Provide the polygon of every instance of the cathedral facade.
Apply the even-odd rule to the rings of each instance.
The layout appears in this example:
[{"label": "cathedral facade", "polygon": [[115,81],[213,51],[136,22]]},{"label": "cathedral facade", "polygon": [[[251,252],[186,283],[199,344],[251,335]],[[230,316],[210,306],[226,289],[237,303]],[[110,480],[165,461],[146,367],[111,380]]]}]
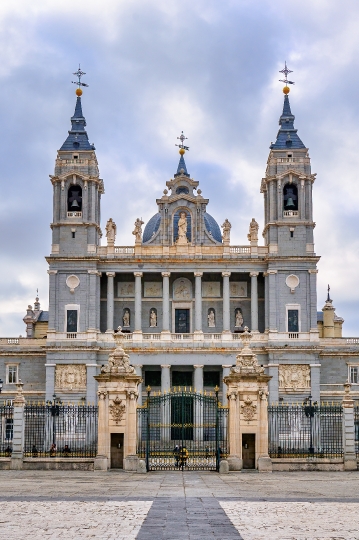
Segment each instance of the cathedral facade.
[{"label": "cathedral facade", "polygon": [[342,338],[343,319],[337,316],[329,293],[322,310],[317,312],[317,256],[314,241],[314,213],[312,195],[315,181],[308,150],[297,134],[288,97],[285,93],[276,142],[271,144],[265,174],[258,186],[263,197],[264,215],[263,245],[259,240],[258,225],[254,217],[249,225],[247,246],[231,245],[231,215],[221,226],[207,211],[209,201],[187,169],[184,156],[186,148],[182,136],[177,171],[153,204],[155,215],[145,224],[139,219],[135,220],[133,246],[116,246],[116,223],[120,225],[121,215],[108,219],[105,232],[106,245],[101,245],[101,197],[104,193],[94,146],[89,143],[80,95],[77,99],[69,133],[57,154],[54,173],[51,177],[53,192],[52,248],[47,260],[49,267],[49,310],[42,311],[38,297],[24,317],[27,338],[0,338],[0,377],[3,381],[2,398],[10,401],[16,392],[15,382],[22,379],[26,400],[51,400],[54,394],[65,402],[97,402],[96,376],[115,347],[114,331],[123,332],[126,351],[142,380],[139,402],[149,386],[156,391],[166,392],[172,387],[187,387],[199,392],[212,391],[218,384],[222,401],[226,401],[226,388],[223,378],[228,375],[241,346],[240,335],[247,326],[253,335],[251,346],[269,377],[269,402],[301,402],[310,395],[316,401],[340,401],[344,392],[343,385],[348,379],[352,384],[353,397],[359,400],[359,338]]}]

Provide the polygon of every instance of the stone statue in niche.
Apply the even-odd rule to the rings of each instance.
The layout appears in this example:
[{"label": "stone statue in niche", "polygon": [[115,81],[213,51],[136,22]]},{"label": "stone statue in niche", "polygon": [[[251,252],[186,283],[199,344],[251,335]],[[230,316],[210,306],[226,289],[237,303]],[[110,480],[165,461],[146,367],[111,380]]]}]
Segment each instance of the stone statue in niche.
[{"label": "stone statue in niche", "polygon": [[130,325],[130,313],[128,309],[125,309],[123,316],[123,327],[129,327]]},{"label": "stone statue in niche", "polygon": [[115,241],[117,228],[115,222],[114,222],[111,217],[107,222],[106,227],[106,231],[107,245],[114,245]]},{"label": "stone statue in niche", "polygon": [[258,234],[259,226],[255,219],[256,218],[252,218],[249,228],[249,233],[247,236],[248,240],[251,242],[258,242]]},{"label": "stone statue in niche", "polygon": [[143,219],[137,218],[134,224],[134,228],[135,227],[132,233],[135,237],[135,242],[137,243],[141,243],[142,237],[142,225],[145,223],[141,220]]},{"label": "stone statue in niche", "polygon": [[177,244],[188,244],[187,233],[187,216],[185,212],[180,212],[180,217],[178,223],[178,235]]},{"label": "stone statue in niche", "polygon": [[237,309],[235,315],[235,327],[238,328],[242,327],[244,322],[244,321],[241,310],[239,309]]},{"label": "stone statue in niche", "polygon": [[215,327],[215,313],[213,309],[210,309],[208,315],[208,327],[212,327],[211,328]]},{"label": "stone statue in niche", "polygon": [[225,219],[225,220],[221,227],[222,227],[223,231],[222,237],[223,241],[225,244],[229,244],[230,242],[230,236],[231,224],[228,219]]},{"label": "stone statue in niche", "polygon": [[153,309],[151,309],[150,314],[150,327],[157,327],[157,314],[155,310]]}]

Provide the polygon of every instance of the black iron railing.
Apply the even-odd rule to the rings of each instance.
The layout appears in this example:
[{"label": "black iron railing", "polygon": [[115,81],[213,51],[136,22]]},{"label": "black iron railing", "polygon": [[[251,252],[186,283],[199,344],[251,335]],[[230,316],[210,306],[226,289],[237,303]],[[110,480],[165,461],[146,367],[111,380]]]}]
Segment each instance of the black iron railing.
[{"label": "black iron railing", "polygon": [[97,452],[98,407],[90,405],[67,405],[54,403],[46,405],[29,404],[25,406],[24,414],[25,418],[25,429],[24,452],[25,457],[95,457]]},{"label": "black iron railing", "polygon": [[9,405],[5,404],[0,405],[0,457],[11,457],[12,450],[13,432],[13,406]]},{"label": "black iron railing", "polygon": [[343,457],[343,439],[342,432],[343,410],[341,405],[319,405],[308,400],[301,405],[290,405],[285,404],[268,407],[269,434],[269,455],[273,458],[314,457],[328,458]]},{"label": "black iron railing", "polygon": [[220,459],[224,459],[229,453],[227,437],[228,408],[220,405],[218,398],[218,392],[206,393],[195,393],[183,388],[178,388],[165,394],[152,395],[149,390],[145,406],[138,408],[138,454],[141,458],[146,460],[147,470],[218,470]]}]

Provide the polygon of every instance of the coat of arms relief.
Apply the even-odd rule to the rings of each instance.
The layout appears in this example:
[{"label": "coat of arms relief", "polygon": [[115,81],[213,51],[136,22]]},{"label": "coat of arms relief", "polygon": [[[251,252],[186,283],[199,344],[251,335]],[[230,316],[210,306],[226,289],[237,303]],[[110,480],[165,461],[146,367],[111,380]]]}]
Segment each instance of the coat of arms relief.
[{"label": "coat of arms relief", "polygon": [[69,365],[57,364],[55,370],[55,388],[60,389],[66,391],[71,391],[75,390],[77,391],[86,389],[87,378],[86,369],[86,365]]},{"label": "coat of arms relief", "polygon": [[309,389],[311,385],[310,366],[302,364],[280,364],[279,367],[279,388],[285,390],[289,390],[293,391],[304,390]]}]

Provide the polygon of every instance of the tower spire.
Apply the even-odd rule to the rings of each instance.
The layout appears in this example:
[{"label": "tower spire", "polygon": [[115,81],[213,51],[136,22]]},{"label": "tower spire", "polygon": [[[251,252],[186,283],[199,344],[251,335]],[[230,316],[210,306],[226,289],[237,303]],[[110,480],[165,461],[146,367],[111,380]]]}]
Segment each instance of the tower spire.
[{"label": "tower spire", "polygon": [[179,147],[179,153],[181,157],[180,158],[177,170],[177,173],[173,176],[178,176],[182,174],[189,177],[190,175],[188,174],[184,158],[185,150],[189,151],[189,147],[184,145],[184,141],[187,139],[182,130],[181,135],[176,139],[180,140],[180,144],[176,144],[174,145]]}]

